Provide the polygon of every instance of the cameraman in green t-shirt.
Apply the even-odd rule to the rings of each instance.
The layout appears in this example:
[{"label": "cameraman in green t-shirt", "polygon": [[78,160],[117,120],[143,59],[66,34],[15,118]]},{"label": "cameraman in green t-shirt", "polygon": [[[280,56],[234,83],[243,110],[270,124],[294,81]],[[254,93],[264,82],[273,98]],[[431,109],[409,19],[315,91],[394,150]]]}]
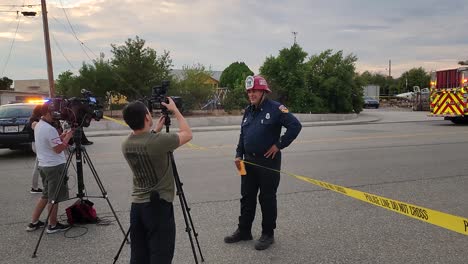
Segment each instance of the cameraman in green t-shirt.
[{"label": "cameraman in green t-shirt", "polygon": [[145,104],[138,101],[128,104],[123,110],[123,119],[133,131],[122,144],[122,152],[133,173],[133,198],[130,215],[131,263],[171,263],[173,258],[175,243],[175,225],[173,207],[172,203],[174,198],[175,188],[173,170],[169,153],[192,139],[192,133],[190,127],[172,99],[168,97],[168,103],[161,102],[163,106],[175,116],[179,125],[179,131],[175,133],[161,133],[165,120],[164,115],[160,118],[154,130],[152,130],[153,124],[152,116]]}]

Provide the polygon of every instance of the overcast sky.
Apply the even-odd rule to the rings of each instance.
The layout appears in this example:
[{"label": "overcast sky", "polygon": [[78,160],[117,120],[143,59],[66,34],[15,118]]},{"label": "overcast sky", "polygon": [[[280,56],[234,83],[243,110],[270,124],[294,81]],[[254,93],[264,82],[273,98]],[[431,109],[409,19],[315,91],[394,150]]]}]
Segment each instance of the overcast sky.
[{"label": "overcast sky", "polygon": [[[438,69],[456,67],[458,60],[468,60],[468,0],[391,0],[331,0],[323,1],[305,0],[273,1],[235,0],[228,1],[202,0],[193,1],[183,0],[172,1],[144,0],[47,0],[55,78],[66,69],[77,73],[83,62],[90,63],[101,51],[108,58],[112,56],[110,44],[123,44],[126,39],[138,36],[147,41],[147,45],[161,54],[164,49],[169,51],[175,68],[200,63],[214,70],[222,70],[234,61],[244,61],[256,74],[267,56],[277,56],[280,49],[290,47],[294,40],[293,31],[297,33],[297,42],[310,56],[328,49],[343,50],[345,54],[353,53],[358,57],[357,68],[360,72],[367,70],[388,75],[388,61],[392,60],[392,76],[396,78],[403,72],[413,67],[423,67],[428,71]],[[15,12],[4,11],[40,11],[40,6],[16,7],[7,5],[39,5],[41,0],[0,0],[0,77],[6,76],[12,79],[47,79],[47,75],[42,22],[42,16],[31,17],[17,16]],[[85,46],[81,45],[74,35],[65,15],[64,9],[77,37]]]}]

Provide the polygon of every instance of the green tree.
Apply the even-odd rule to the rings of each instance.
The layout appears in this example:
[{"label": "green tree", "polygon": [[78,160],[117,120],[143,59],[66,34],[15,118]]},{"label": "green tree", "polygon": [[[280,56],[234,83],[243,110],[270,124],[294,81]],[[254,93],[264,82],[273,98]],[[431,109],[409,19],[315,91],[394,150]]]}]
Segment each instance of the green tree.
[{"label": "green tree", "polygon": [[196,64],[192,66],[183,66],[183,73],[180,79],[175,79],[168,92],[169,95],[179,96],[182,97],[183,101],[184,110],[192,110],[201,109],[208,101],[210,97],[214,95],[214,89],[213,85],[208,82],[211,77],[211,71],[206,69],[202,64]]},{"label": "green tree", "polygon": [[458,64],[461,65],[468,65],[468,60],[464,60],[466,61],[459,61]]},{"label": "green tree", "polygon": [[406,92],[411,91],[413,90],[413,86],[418,86],[421,88],[429,87],[430,79],[430,74],[425,71],[422,67],[418,67],[420,68],[413,68],[408,71],[404,72],[398,80],[398,87],[400,88],[399,92]]},{"label": "green tree", "polygon": [[128,39],[124,45],[119,45],[111,44],[113,56],[111,63],[118,78],[119,85],[116,87],[116,91],[126,96],[131,100],[151,95],[151,87],[159,84],[164,80],[168,78],[172,62],[168,51],[164,51],[159,57],[156,50],[145,46],[145,41],[137,36],[135,39]]},{"label": "green tree", "polygon": [[304,78],[305,68],[304,61],[308,54],[297,44],[294,44],[292,47],[280,50],[278,57],[269,56],[260,68],[260,72],[267,80],[269,85],[273,92],[272,97],[277,99],[281,102],[285,104],[294,111],[298,111],[297,106],[300,105],[304,95],[300,90],[303,90],[305,85]]},{"label": "green tree", "polygon": [[223,71],[220,78],[220,87],[226,87],[229,89],[233,89],[239,82],[240,81],[244,81],[247,76],[252,75],[254,74],[244,62],[236,62],[232,63],[226,68]]},{"label": "green tree", "polygon": [[364,92],[363,92],[364,80],[360,75],[356,73],[354,79],[354,85],[352,86],[351,97],[352,104],[353,108],[353,111],[358,114],[363,110],[364,100]]},{"label": "green tree", "polygon": [[[326,50],[320,54],[312,56],[307,63],[306,82],[306,87],[304,97],[308,94],[313,95],[308,98],[313,98],[316,102],[311,100],[304,102],[301,106],[300,110],[304,112],[310,109],[310,111],[327,111],[335,113],[345,113],[354,111],[353,107],[353,97],[355,102],[359,96],[358,91],[362,90],[361,83],[357,81],[357,75],[355,71],[355,64],[357,57],[351,54],[344,57],[342,50],[333,54],[331,50]],[[316,106],[313,104],[319,104]]]},{"label": "green tree", "polygon": [[9,79],[8,77],[4,77],[0,79],[0,90],[9,90],[12,84],[13,84],[13,80]]},{"label": "green tree", "polygon": [[228,92],[225,99],[223,103],[224,110],[228,112],[232,112],[234,110],[239,110],[245,108],[248,103],[247,97],[245,91],[244,82],[247,76],[254,74],[244,62],[234,62],[229,65],[223,72],[220,78],[220,87],[228,87]]},{"label": "green tree", "polygon": [[66,96],[66,97],[77,96],[79,95],[79,88],[77,84],[77,76],[74,76],[72,72],[70,71],[66,71],[59,74],[58,78],[55,82],[55,87],[57,95]]},{"label": "green tree", "polygon": [[234,110],[240,110],[245,108],[249,103],[247,95],[245,88],[244,80],[242,79],[243,80],[238,80],[238,82],[234,84],[233,88],[230,89],[226,95],[223,106],[225,111],[229,113],[233,111]]},{"label": "green tree", "polygon": [[78,85],[80,91],[84,89],[91,91],[95,96],[103,98],[107,101],[108,97],[111,93],[115,93],[118,88],[119,84],[118,76],[114,73],[114,69],[108,60],[104,60],[104,54],[101,54],[99,59],[93,61],[93,64],[83,64],[81,69],[79,71],[80,75],[76,81]]}]

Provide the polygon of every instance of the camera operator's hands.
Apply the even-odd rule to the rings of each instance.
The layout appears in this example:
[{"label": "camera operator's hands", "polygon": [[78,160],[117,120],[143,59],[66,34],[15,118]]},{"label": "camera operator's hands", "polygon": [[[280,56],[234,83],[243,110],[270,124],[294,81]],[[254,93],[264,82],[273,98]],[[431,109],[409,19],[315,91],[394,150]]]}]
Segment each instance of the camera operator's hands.
[{"label": "camera operator's hands", "polygon": [[164,106],[170,111],[174,113],[178,111],[178,109],[175,103],[171,97],[167,97],[167,99],[169,103],[162,102],[160,103]]},{"label": "camera operator's hands", "polygon": [[162,114],[162,117],[161,115],[154,129],[152,130],[155,132],[160,132],[162,129],[165,123],[165,118]]},{"label": "camera operator's hands", "polygon": [[67,130],[69,131],[64,131],[60,137],[62,141],[68,144],[68,143],[73,136],[73,132],[75,131],[72,130]]}]

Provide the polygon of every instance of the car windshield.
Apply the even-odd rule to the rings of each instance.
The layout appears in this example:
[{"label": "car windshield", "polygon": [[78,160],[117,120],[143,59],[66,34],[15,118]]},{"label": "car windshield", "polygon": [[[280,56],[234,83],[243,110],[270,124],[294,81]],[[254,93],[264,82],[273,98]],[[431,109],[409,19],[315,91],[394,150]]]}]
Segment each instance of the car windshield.
[{"label": "car windshield", "polygon": [[24,105],[3,105],[5,106],[0,106],[0,118],[15,118],[13,117],[20,118],[26,118],[31,116],[34,106]]}]

